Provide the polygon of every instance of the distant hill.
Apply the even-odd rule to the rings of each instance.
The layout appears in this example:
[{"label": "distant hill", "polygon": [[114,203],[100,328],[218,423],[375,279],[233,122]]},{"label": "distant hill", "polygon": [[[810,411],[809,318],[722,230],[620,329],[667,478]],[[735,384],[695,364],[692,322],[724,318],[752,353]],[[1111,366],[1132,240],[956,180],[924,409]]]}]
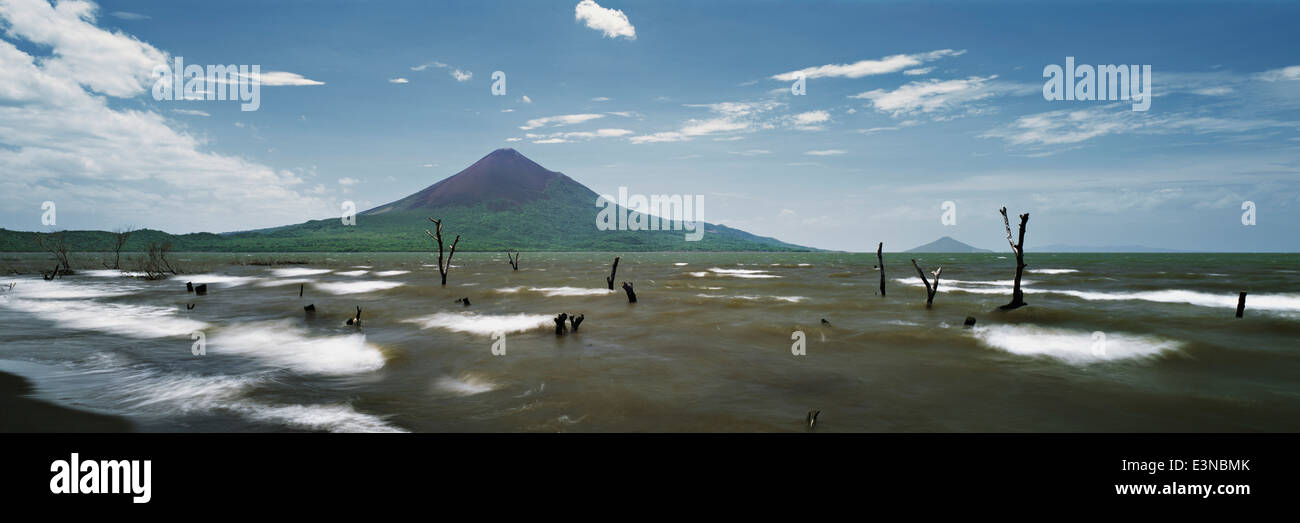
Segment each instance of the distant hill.
[{"label": "distant hill", "polygon": [[[811,251],[817,250],[707,222],[702,240],[685,242],[683,230],[636,231],[597,230],[598,194],[564,174],[544,168],[513,149],[498,149],[456,174],[405,197],[359,213],[355,225],[344,226],[338,217],[272,228],[219,234],[204,233],[172,235],[159,231],[141,231],[132,236],[124,250],[143,251],[150,241],[171,241],[176,251],[259,252],[301,252],[426,251],[437,248],[423,231],[434,228],[427,218],[442,219],[444,239],[449,243],[460,234],[459,251],[543,250],[556,251]],[[73,251],[105,251],[113,249],[112,233],[97,231],[68,231],[64,237]],[[36,233],[0,230],[0,251],[36,251]]]},{"label": "distant hill", "polygon": [[994,251],[977,248],[956,240],[948,236],[944,236],[932,242],[905,251],[903,252],[916,253],[990,253]]}]

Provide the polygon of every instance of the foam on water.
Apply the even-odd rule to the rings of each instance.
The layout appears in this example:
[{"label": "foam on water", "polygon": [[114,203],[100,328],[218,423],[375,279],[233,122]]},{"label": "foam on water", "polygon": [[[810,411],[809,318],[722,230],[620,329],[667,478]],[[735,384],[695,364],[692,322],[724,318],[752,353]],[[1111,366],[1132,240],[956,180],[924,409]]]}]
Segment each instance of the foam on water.
[{"label": "foam on water", "polygon": [[672,264],[675,266],[685,266],[689,264],[686,262],[677,262]]},{"label": "foam on water", "polygon": [[1019,325],[997,325],[972,328],[973,335],[984,345],[1015,354],[1030,356],[1046,356],[1077,365],[1111,361],[1149,359],[1166,352],[1175,351],[1182,346],[1182,342],[1155,337],[1113,332],[1104,332],[1104,343],[1092,332],[1023,324]]},{"label": "foam on water", "polygon": [[175,336],[188,338],[192,332],[208,328],[208,323],[177,317],[175,309],[146,305],[103,303],[89,301],[0,299],[0,306],[27,313],[54,324],[61,328],[103,332],[133,338],[143,339],[162,338]]},{"label": "foam on water", "polygon": [[319,289],[336,295],[364,293],[391,289],[405,284],[401,282],[385,281],[357,281],[355,282],[322,282],[315,285]]},{"label": "foam on water", "polygon": [[386,277],[407,274],[411,271],[405,270],[388,270],[386,271],[380,271],[373,273],[377,276],[382,277]]},{"label": "foam on water", "polygon": [[[1235,309],[1239,297],[1234,293],[1213,294],[1205,292],[1181,289],[1171,289],[1123,292],[1110,292],[1061,289],[1039,289],[1022,287],[1023,294],[1052,294],[1069,296],[1089,301],[1145,301],[1163,303],[1178,303],[1204,307]],[[1254,294],[1247,297],[1247,308],[1275,312],[1300,312],[1300,294]],[[999,282],[963,282],[959,280],[941,281],[940,292],[954,291],[978,294],[1009,294],[1012,288],[1011,284],[1003,285]],[[895,279],[897,282],[916,287],[923,287],[921,280],[917,277]],[[978,287],[964,287],[969,284],[990,285]]]},{"label": "foam on water", "polygon": [[351,271],[342,271],[335,274],[342,276],[355,277],[359,276],[364,275],[371,271],[365,270],[353,270]]},{"label": "foam on water", "polygon": [[605,288],[582,288],[565,286],[563,287],[530,287],[528,291],[539,292],[549,297],[560,296],[594,296],[610,294],[616,291]]},{"label": "foam on water", "polygon": [[552,317],[547,315],[525,314],[479,314],[471,312],[454,313],[442,312],[433,315],[408,319],[403,322],[418,324],[424,329],[440,328],[456,332],[461,332],[489,336],[496,332],[515,333],[549,327],[554,324]]},{"label": "foam on water", "polygon": [[248,284],[259,280],[258,278],[249,276],[240,276],[216,274],[210,274],[184,275],[173,276],[170,280],[184,282],[191,282],[195,285],[205,284],[222,286],[223,287],[233,287]]},{"label": "foam on water", "polygon": [[799,303],[807,298],[800,296],[772,296],[740,295],[729,296],[725,295],[714,295],[701,293],[696,295],[698,297],[713,299],[738,299],[754,301],[761,300],[765,300],[784,301],[792,303]]},{"label": "foam on water", "polygon": [[1027,272],[1041,274],[1060,274],[1075,273],[1079,271],[1075,269],[1026,269]]},{"label": "foam on water", "polygon": [[134,293],[142,287],[138,285],[119,283],[87,282],[60,280],[53,280],[49,281],[30,279],[18,280],[13,289],[0,293],[0,296],[10,296],[28,299],[55,300],[72,299],[89,299],[129,295]]},{"label": "foam on water", "polygon": [[331,269],[294,268],[281,268],[271,270],[271,275],[278,277],[290,277],[311,276],[325,274],[331,272]]},{"label": "foam on water", "polygon": [[258,281],[255,285],[257,287],[275,287],[289,285],[310,284],[314,284],[316,280],[301,278],[285,278],[283,279],[271,279]]},{"label": "foam on water", "polygon": [[362,373],[377,370],[384,365],[385,359],[377,346],[366,342],[366,336],[360,333],[326,336],[311,336],[306,330],[287,320],[239,324],[207,334],[208,354],[234,354],[258,359],[276,367],[288,367],[301,372],[319,374],[336,375]]},{"label": "foam on water", "polygon": [[438,379],[435,383],[435,387],[442,391],[451,393],[460,396],[467,396],[479,394],[491,391],[497,388],[497,384],[487,379],[477,375],[466,373],[458,377],[444,376]]},{"label": "foam on water", "polygon": [[76,274],[80,276],[103,277],[143,277],[147,274],[143,272],[127,271],[112,269],[98,269],[94,270],[78,270]]}]

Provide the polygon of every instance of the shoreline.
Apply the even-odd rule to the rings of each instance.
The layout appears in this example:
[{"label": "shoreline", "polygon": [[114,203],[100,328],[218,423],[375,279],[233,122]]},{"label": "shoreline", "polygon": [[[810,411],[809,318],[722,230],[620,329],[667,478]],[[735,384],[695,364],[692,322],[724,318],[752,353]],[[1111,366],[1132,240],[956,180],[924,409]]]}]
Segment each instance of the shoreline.
[{"label": "shoreline", "polygon": [[135,426],[124,417],[101,414],[65,407],[31,397],[35,389],[30,381],[22,376],[0,371],[0,412],[5,413],[0,418],[0,432],[11,433],[25,432],[30,433],[94,433],[135,432]]}]

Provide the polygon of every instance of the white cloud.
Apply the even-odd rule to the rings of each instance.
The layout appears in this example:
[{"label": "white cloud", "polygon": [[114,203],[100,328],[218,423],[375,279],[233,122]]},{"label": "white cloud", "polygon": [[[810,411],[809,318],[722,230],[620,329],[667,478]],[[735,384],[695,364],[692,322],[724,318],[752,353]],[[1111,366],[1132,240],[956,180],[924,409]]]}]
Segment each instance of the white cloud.
[{"label": "white cloud", "polygon": [[892,91],[878,89],[850,96],[850,98],[870,100],[875,110],[891,113],[895,118],[917,113],[932,113],[938,111],[952,109],[962,104],[991,97],[998,93],[988,82],[998,77],[993,75],[988,77],[978,77],[974,76],[964,79],[943,81],[936,79],[908,83]]},{"label": "white cloud", "polygon": [[448,65],[439,61],[432,61],[425,63],[410,67],[410,70],[415,71],[423,71],[429,68],[429,67],[444,68],[448,67]]},{"label": "white cloud", "polygon": [[732,151],[731,154],[739,155],[744,156],[751,156],[764,155],[771,154],[772,151],[763,149],[748,149],[750,150],[738,151]]},{"label": "white cloud", "polygon": [[408,79],[400,77],[396,78],[393,78],[388,80],[389,83],[400,84],[404,84],[409,83]]},{"label": "white cloud", "polygon": [[541,134],[527,133],[525,137],[538,144],[563,143],[568,143],[580,140],[588,140],[596,138],[610,138],[627,136],[633,134],[631,130],[615,128],[606,128],[593,131],[582,131]]},{"label": "white cloud", "polygon": [[532,99],[526,95],[521,96],[521,101],[526,104],[530,104],[532,103]]},{"label": "white cloud", "polygon": [[679,129],[632,137],[628,140],[634,144],[687,141],[695,137],[748,131],[758,128],[770,128],[772,124],[759,121],[759,117],[763,114],[786,104],[773,101],[761,101],[759,102],[726,102],[710,104],[689,104],[685,107],[706,108],[718,115],[712,118],[692,119],[685,121]]},{"label": "white cloud", "polygon": [[633,40],[636,38],[635,30],[628,18],[621,10],[610,9],[602,7],[593,0],[583,0],[575,6],[575,20],[585,22],[587,27],[602,32],[605,37],[613,38],[622,37]]},{"label": "white cloud", "polygon": [[324,82],[312,80],[295,73],[280,71],[268,71],[260,74],[260,84],[263,86],[305,86],[324,85]]},{"label": "white cloud", "polygon": [[338,183],[346,187],[358,184],[360,181],[354,178],[349,177],[346,177],[338,179]]},{"label": "white cloud", "polygon": [[116,18],[126,20],[144,20],[151,19],[151,17],[147,15],[137,13],[121,11],[115,11],[110,13],[110,15]]},{"label": "white cloud", "polygon": [[209,117],[212,116],[208,113],[200,110],[184,109],[173,109],[172,112],[185,115]]},{"label": "white cloud", "polygon": [[1234,93],[1233,87],[1221,86],[1219,87],[1211,87],[1193,90],[1192,93],[1204,96],[1223,96]]},{"label": "white cloud", "polygon": [[826,150],[811,150],[806,152],[805,155],[818,156],[831,156],[842,155],[848,152],[844,150],[834,149],[828,149]]},{"label": "white cloud", "polygon": [[893,55],[873,60],[864,60],[850,64],[829,64],[801,69],[771,76],[772,79],[782,81],[793,81],[802,76],[807,79],[835,77],[860,78],[866,76],[892,73],[920,65],[927,62],[950,56],[959,56],[965,53],[965,50],[942,49],[925,53]]},{"label": "white cloud", "polygon": [[9,0],[0,2],[0,22],[9,38],[26,40],[34,48],[48,49],[49,56],[33,57],[5,39],[0,42],[0,142],[16,147],[0,149],[0,205],[17,207],[44,200],[58,201],[61,220],[75,226],[93,216],[176,232],[207,230],[214,226],[236,230],[294,223],[339,213],[338,206],[315,196],[307,196],[303,177],[311,173],[274,169],[241,157],[208,152],[206,140],[178,130],[162,115],[132,103],[118,109],[113,99],[132,99],[149,91],[153,66],[168,62],[167,54],[126,34],[96,27],[93,3],[66,0],[55,6],[44,0]]},{"label": "white cloud", "polygon": [[472,72],[465,72],[459,69],[456,69],[450,72],[450,74],[457,82],[464,82],[469,81],[472,77]]},{"label": "white cloud", "polygon": [[1300,65],[1294,65],[1282,68],[1267,71],[1255,75],[1258,79],[1271,82],[1278,81],[1291,81],[1300,80]]},{"label": "white cloud", "polygon": [[528,120],[524,126],[520,126],[520,130],[530,130],[545,126],[559,126],[576,124],[595,119],[604,118],[603,114],[571,114],[546,117]]},{"label": "white cloud", "polygon": [[920,68],[905,70],[903,72],[904,75],[910,76],[914,76],[925,75],[933,71],[935,67],[923,67],[925,68]]},{"label": "white cloud", "polygon": [[604,102],[609,101],[612,99],[608,97],[596,97],[591,99],[591,101],[596,102]]},{"label": "white cloud", "polygon": [[1077,144],[1098,137],[1115,134],[1185,134],[1247,133],[1278,128],[1298,128],[1298,123],[1263,119],[1229,119],[1180,113],[1157,116],[1125,109],[1121,104],[1086,109],[1053,111],[1023,116],[1011,123],[980,134],[981,138],[999,138],[1011,145],[1026,146],[1043,146]]}]

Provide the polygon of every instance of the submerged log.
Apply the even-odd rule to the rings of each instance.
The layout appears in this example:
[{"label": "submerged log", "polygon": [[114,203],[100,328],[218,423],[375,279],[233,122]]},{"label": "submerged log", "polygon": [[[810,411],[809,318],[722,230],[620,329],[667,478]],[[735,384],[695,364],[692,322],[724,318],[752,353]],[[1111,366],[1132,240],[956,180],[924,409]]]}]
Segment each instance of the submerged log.
[{"label": "submerged log", "polygon": [[628,282],[623,282],[622,285],[623,290],[626,292],[629,303],[636,303],[637,299],[636,295],[633,289],[633,285]]},{"label": "submerged log", "polygon": [[830,322],[824,318],[821,319],[821,324],[826,326],[830,326]]},{"label": "submerged log", "polygon": [[817,419],[820,413],[820,410],[812,410],[807,413],[806,420],[806,427],[809,429],[814,429],[817,422]]},{"label": "submerged log", "polygon": [[554,318],[554,321],[556,325],[555,333],[557,336],[561,336],[565,334],[567,330],[565,322],[569,315],[562,313]]},{"label": "submerged log", "polygon": [[307,315],[311,315],[315,313],[316,309],[313,304],[310,304],[306,306],[305,305],[304,310]]},{"label": "submerged log", "polygon": [[934,282],[933,287],[926,277],[926,273],[919,265],[915,259],[911,259],[912,262],[924,284],[927,294],[926,308],[931,308],[934,297],[937,292],[937,289],[942,268],[940,267],[932,273],[934,277]]},{"label": "submerged log", "polygon": [[301,298],[303,295],[305,284],[300,284],[300,288],[299,297]]},{"label": "submerged log", "polygon": [[1238,304],[1236,310],[1236,318],[1242,318],[1244,313],[1247,292],[1242,290],[1239,294]]},{"label": "submerged log", "polygon": [[360,320],[361,316],[361,308],[358,306],[356,310],[356,314],[354,318],[349,318],[346,324],[354,326],[360,330],[361,324]]},{"label": "submerged log", "polygon": [[191,282],[187,282],[186,285],[187,289],[187,293],[193,293],[194,291],[194,286]]},{"label": "submerged log", "polygon": [[456,303],[462,303],[465,307],[470,306],[470,300],[467,297],[456,300]]},{"label": "submerged log", "polygon": [[201,284],[194,287],[194,291],[196,295],[206,295],[207,291],[207,284]]},{"label": "submerged log", "polygon": [[1007,239],[1016,258],[1017,266],[1014,281],[1012,301],[999,309],[1009,310],[1028,305],[1024,302],[1021,287],[1022,276],[1025,266],[1023,255],[1023,248],[1026,225],[1029,218],[1029,213],[1019,215],[1020,219],[1018,241],[1014,240],[1011,231],[1007,209],[1003,207],[1000,212],[1004,219]]},{"label": "submerged log", "polygon": [[195,306],[194,302],[186,305],[187,310],[193,310]]},{"label": "submerged log", "polygon": [[615,277],[620,257],[616,257],[613,262],[611,273],[606,279],[609,290],[614,290],[614,285]]},{"label": "submerged log", "polygon": [[585,318],[585,314],[574,317],[573,315],[569,315],[569,319],[571,326],[572,331],[576,333],[578,330],[580,325]]},{"label": "submerged log", "polygon": [[964,322],[964,327],[971,328],[975,326],[977,319],[972,316],[967,316]]}]

